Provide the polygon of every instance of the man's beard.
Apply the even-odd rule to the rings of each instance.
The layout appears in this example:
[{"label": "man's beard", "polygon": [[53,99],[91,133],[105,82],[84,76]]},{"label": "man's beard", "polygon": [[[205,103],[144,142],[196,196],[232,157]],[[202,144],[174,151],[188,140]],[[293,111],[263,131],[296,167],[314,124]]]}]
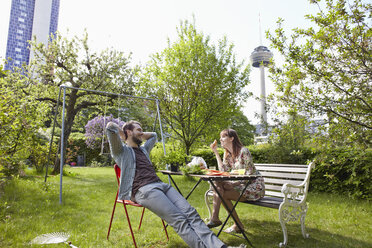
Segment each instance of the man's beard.
[{"label": "man's beard", "polygon": [[134,136],[132,139],[134,143],[135,142],[139,147],[142,143],[142,140]]}]

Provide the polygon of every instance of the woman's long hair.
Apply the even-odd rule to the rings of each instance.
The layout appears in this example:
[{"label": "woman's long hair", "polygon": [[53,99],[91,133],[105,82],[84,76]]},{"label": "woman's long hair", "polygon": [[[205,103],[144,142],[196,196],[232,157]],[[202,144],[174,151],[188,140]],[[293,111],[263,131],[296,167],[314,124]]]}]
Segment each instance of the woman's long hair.
[{"label": "woman's long hair", "polygon": [[238,136],[237,132],[233,129],[224,129],[221,133],[221,134],[224,133],[229,137],[233,137],[234,138],[232,142],[233,151],[232,152],[234,157],[237,157],[239,154],[243,145]]}]

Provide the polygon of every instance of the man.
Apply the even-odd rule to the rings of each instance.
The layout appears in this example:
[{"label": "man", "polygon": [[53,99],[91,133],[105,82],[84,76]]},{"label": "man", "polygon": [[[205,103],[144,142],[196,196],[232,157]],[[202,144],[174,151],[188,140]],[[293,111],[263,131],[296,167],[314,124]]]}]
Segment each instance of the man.
[{"label": "man", "polygon": [[[190,247],[212,248],[227,247],[206,225],[201,219],[197,212],[174,188],[167,184],[162,182],[156,174],[155,170],[150,161],[149,154],[151,150],[157,141],[157,137],[156,133],[148,132],[143,132],[140,122],[135,121],[128,121],[121,130],[116,123],[109,122],[106,128],[112,156],[121,169],[121,178],[118,199],[135,201],[156,214],[170,225]],[[120,136],[124,139],[126,144],[122,143]],[[146,140],[145,144],[141,146],[142,140]]]}]

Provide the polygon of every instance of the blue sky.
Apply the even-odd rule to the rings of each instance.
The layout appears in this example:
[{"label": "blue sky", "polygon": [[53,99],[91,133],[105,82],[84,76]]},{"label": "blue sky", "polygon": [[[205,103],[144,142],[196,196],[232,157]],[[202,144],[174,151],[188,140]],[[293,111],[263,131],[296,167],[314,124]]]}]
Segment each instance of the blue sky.
[{"label": "blue sky", "polygon": [[[261,17],[262,41],[263,45],[268,46],[273,53],[275,58],[279,64],[282,60],[275,50],[269,47],[269,42],[265,38],[264,30],[275,30],[277,18],[281,17],[285,20],[284,27],[287,32],[296,27],[307,27],[311,24],[304,18],[305,14],[317,12],[317,7],[309,4],[308,0],[180,0],[108,0],[104,1],[98,0],[60,0],[60,12],[58,29],[61,33],[66,35],[68,30],[69,35],[80,35],[86,28],[89,34],[90,46],[97,51],[112,47],[127,53],[132,52],[133,62],[145,64],[151,54],[162,51],[167,45],[167,38],[174,42],[177,33],[176,28],[182,20],[191,20],[194,14],[197,29],[210,37],[214,43],[225,35],[235,46],[234,50],[238,59],[249,61],[249,57],[255,47],[260,46],[259,29],[259,12]],[[2,61],[5,57],[6,42],[8,30],[11,0],[0,0],[0,60]],[[253,124],[258,122],[254,117],[254,113],[259,111],[259,103],[252,99],[245,103],[244,112]],[[254,95],[259,96],[259,69],[253,68],[251,74],[251,83],[248,88]],[[274,88],[266,73],[266,93],[272,93]]]}]

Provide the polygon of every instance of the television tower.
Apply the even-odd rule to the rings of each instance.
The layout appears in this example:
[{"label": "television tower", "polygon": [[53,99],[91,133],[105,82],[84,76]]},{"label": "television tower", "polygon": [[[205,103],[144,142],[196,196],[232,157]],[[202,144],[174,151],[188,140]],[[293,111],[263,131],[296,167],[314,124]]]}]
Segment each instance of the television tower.
[{"label": "television tower", "polygon": [[267,115],[265,105],[266,107],[266,101],[265,80],[265,67],[269,64],[271,59],[273,56],[272,52],[265,46],[262,45],[261,23],[260,18],[260,14],[259,16],[259,24],[260,46],[256,47],[252,53],[251,54],[250,58],[252,62],[253,67],[260,68],[261,76],[260,93],[260,100],[261,104],[260,113],[263,122],[262,125],[265,126],[267,122]]}]

